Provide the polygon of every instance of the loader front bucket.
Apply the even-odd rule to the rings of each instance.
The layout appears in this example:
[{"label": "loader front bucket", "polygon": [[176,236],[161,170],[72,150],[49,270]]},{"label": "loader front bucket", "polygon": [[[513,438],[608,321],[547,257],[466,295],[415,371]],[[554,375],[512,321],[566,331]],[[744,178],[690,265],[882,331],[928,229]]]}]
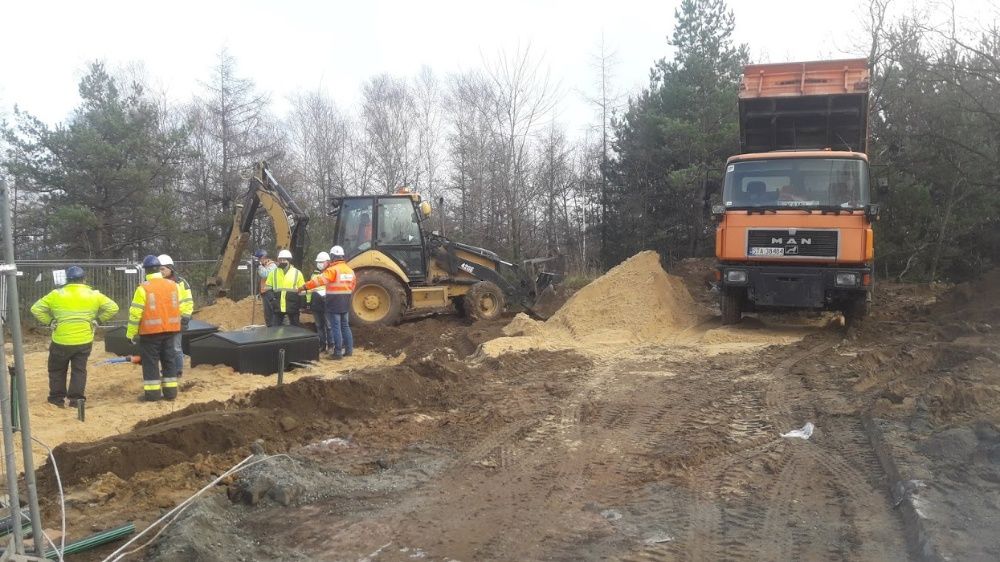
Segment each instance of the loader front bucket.
[{"label": "loader front bucket", "polygon": [[559,273],[541,270],[542,265],[553,260],[553,258],[537,258],[524,261],[522,265],[522,271],[525,279],[521,282],[525,289],[521,302],[529,316],[537,320],[547,320],[555,311],[551,304],[555,299],[555,286],[563,280],[564,276]]}]

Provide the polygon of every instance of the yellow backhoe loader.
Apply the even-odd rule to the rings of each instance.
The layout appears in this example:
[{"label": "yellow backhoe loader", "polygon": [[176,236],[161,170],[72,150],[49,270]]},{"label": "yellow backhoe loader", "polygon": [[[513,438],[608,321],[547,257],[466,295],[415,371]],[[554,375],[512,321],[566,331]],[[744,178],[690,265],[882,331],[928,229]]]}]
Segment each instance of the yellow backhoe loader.
[{"label": "yellow backhoe loader", "polygon": [[308,218],[285,190],[273,177],[266,162],[262,161],[255,165],[243,203],[237,205],[230,234],[222,249],[216,273],[207,279],[206,284],[209,295],[222,297],[228,294],[233,278],[250,238],[250,230],[257,212],[262,209],[267,213],[273,223],[277,250],[287,249],[292,252],[294,265],[301,270],[306,241],[305,230],[308,223]]},{"label": "yellow backhoe loader", "polygon": [[352,322],[363,325],[393,325],[405,316],[447,307],[453,303],[458,311],[473,319],[492,319],[500,315],[508,303],[518,303],[533,314],[532,306],[538,294],[559,279],[555,273],[536,272],[546,259],[528,260],[520,266],[504,261],[494,252],[450,240],[442,235],[425,229],[432,207],[417,194],[405,190],[392,195],[339,197],[333,199],[332,214],[336,216],[335,244],[343,246],[348,263],[357,273],[357,285],[353,299]]}]

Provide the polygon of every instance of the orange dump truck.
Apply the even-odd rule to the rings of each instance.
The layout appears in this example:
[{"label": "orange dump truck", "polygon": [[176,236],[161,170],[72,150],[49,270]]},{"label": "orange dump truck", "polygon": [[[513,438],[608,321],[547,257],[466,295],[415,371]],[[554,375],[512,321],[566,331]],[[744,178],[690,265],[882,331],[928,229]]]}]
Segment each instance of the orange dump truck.
[{"label": "orange dump truck", "polygon": [[869,72],[866,59],[751,65],[745,67],[739,97],[741,154],[727,159],[722,204],[712,209],[718,220],[716,244],[723,324],[738,323],[745,311],[772,309],[841,310],[850,321],[865,315],[870,307],[874,256],[872,222],[877,219],[878,207],[870,203],[869,170],[867,154],[869,114]]}]

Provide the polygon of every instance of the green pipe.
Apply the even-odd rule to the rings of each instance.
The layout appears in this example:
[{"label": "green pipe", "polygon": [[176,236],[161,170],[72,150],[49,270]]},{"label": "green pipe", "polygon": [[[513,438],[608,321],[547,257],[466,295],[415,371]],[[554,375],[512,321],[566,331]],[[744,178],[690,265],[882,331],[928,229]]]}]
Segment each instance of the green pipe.
[{"label": "green pipe", "polygon": [[[22,533],[26,536],[30,535],[30,523],[25,523],[22,527]],[[8,529],[0,533],[0,538],[3,538],[11,534],[12,530]]]},{"label": "green pipe", "polygon": [[[94,534],[90,536],[71,543],[67,544],[63,553],[65,555],[83,552],[102,545],[125,537],[135,532],[135,527],[133,523],[129,523],[107,531]],[[54,550],[46,553],[44,558],[51,559],[58,559],[58,553]]]}]

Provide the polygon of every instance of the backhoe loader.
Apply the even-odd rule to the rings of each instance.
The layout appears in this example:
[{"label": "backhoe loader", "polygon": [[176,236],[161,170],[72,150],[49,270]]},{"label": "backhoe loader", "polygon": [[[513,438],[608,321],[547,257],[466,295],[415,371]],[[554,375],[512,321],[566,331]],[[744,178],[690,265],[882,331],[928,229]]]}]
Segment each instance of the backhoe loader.
[{"label": "backhoe loader", "polygon": [[269,170],[267,162],[261,161],[254,167],[243,202],[237,205],[230,233],[222,249],[215,275],[208,278],[206,282],[208,294],[220,297],[228,295],[233,278],[250,238],[250,230],[257,212],[262,208],[269,216],[273,224],[277,251],[287,249],[292,252],[294,265],[300,270],[306,243],[305,229],[308,223],[308,217],[292,199],[288,192],[276,181]]},{"label": "backhoe loader", "polygon": [[351,320],[360,325],[392,325],[407,315],[453,306],[461,313],[476,320],[497,318],[504,310],[508,302],[520,304],[533,314],[532,305],[541,291],[558,280],[558,274],[539,271],[547,259],[528,260],[519,266],[505,261],[492,251],[457,242],[424,228],[431,213],[431,206],[417,194],[405,189],[392,195],[339,197],[333,199],[331,214],[336,216],[335,244],[343,246],[348,265],[355,270],[357,277]]}]

